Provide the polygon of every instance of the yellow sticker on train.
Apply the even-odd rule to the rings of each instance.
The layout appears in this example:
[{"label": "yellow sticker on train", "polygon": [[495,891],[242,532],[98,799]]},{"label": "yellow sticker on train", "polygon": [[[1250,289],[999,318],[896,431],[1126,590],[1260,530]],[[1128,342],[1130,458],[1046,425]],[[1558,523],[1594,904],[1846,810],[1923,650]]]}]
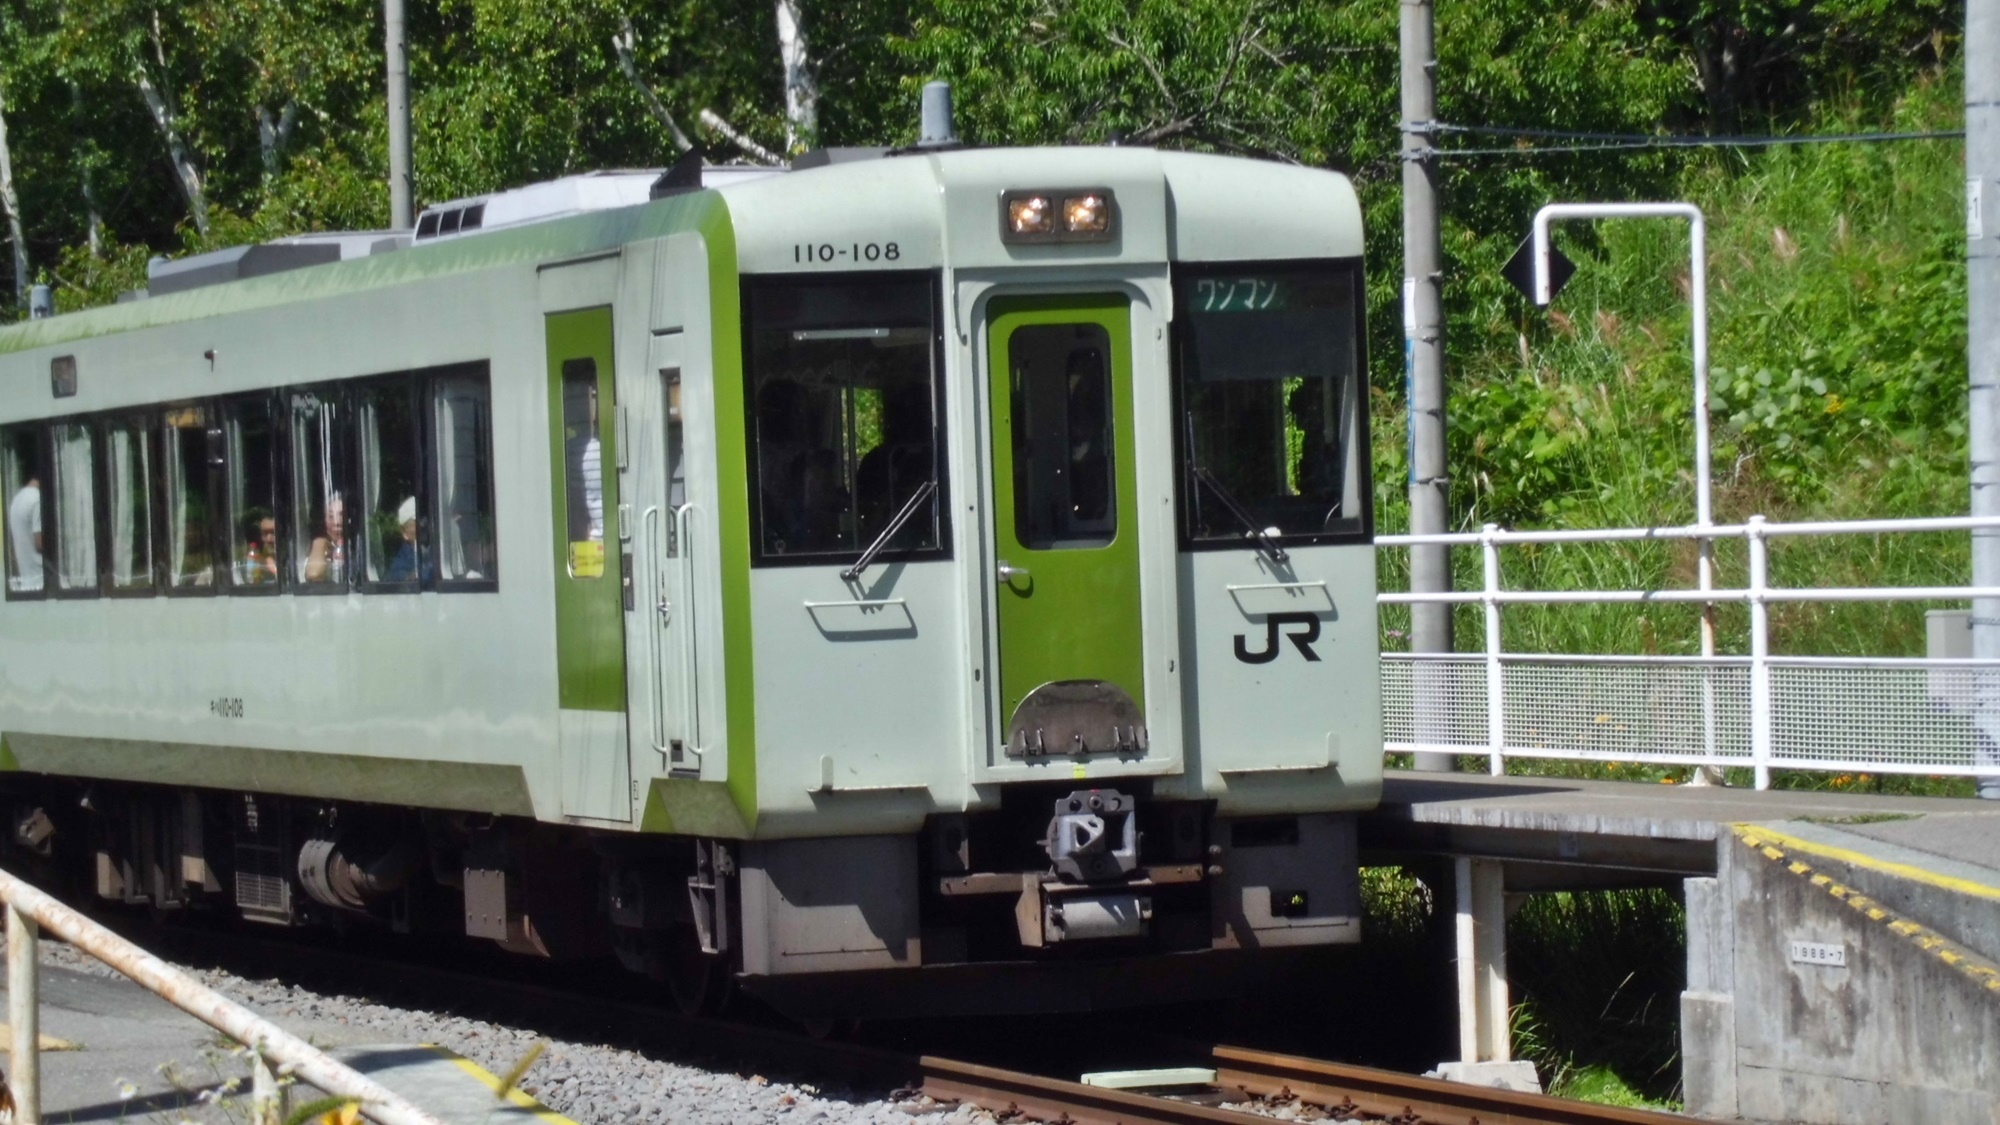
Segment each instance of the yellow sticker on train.
[{"label": "yellow sticker on train", "polygon": [[569,572],[572,578],[599,578],[603,577],[605,556],[603,543],[595,540],[573,541],[569,544]]}]

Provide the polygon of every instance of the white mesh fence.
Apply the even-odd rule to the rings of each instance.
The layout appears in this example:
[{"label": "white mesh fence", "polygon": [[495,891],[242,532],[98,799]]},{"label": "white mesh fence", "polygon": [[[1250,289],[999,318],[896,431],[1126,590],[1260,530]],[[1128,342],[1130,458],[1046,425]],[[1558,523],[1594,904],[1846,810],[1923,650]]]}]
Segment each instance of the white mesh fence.
[{"label": "white mesh fence", "polygon": [[1747,661],[1581,660],[1539,657],[1503,657],[1506,753],[1513,755],[1669,762],[1747,761],[1751,753],[1749,670]]},{"label": "white mesh fence", "polygon": [[[1675,762],[1748,761],[1750,750],[1748,660],[1721,658],[1714,661],[1629,658],[1502,656],[1504,752],[1508,756]],[[1398,653],[1383,656],[1384,730],[1388,749],[1490,754],[1486,662],[1484,656],[1457,654],[1438,657]]]},{"label": "white mesh fence", "polygon": [[[1409,654],[1384,654],[1381,663],[1381,685],[1385,742],[1391,751],[1421,749],[1484,754],[1488,740],[1486,670],[1483,656],[1453,654],[1418,657]],[[1415,704],[1418,698],[1427,701],[1421,712]]]},{"label": "white mesh fence", "polygon": [[1772,659],[1771,663],[1772,699],[1772,764],[1783,767],[1920,773],[2000,775],[2000,755],[1991,734],[2000,730],[2000,661],[1860,660]]},{"label": "white mesh fence", "polygon": [[[1502,655],[1503,756],[1696,764],[1754,764],[1756,720],[1752,703],[1752,663],[1746,657],[1675,658]],[[1768,766],[1830,770],[2000,775],[2000,676],[2000,661],[1771,659]],[[1382,656],[1385,749],[1489,755],[1487,659],[1474,653],[1431,656],[1397,653]]]}]

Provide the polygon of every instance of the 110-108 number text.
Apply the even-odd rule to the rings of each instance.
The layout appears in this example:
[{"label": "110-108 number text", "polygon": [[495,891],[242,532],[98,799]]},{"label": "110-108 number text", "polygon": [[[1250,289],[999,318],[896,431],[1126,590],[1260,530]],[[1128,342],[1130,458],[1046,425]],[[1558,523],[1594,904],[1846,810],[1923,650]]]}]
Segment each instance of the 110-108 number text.
[{"label": "110-108 number text", "polygon": [[901,260],[901,249],[897,242],[878,243],[870,242],[841,245],[827,243],[794,244],[794,260],[796,264],[863,263]]}]

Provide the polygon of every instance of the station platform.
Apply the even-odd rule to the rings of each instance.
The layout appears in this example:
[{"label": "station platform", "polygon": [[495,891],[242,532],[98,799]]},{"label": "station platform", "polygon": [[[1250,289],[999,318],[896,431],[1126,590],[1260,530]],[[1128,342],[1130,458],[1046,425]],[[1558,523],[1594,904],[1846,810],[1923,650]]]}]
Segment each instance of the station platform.
[{"label": "station platform", "polygon": [[348,1047],[331,1053],[340,1060],[451,1125],[576,1125],[567,1118],[543,1106],[518,1089],[507,1090],[502,1098],[499,1079],[473,1062],[439,1046],[409,1044],[379,1044]]},{"label": "station platform", "polygon": [[1885,844],[1968,858],[1982,857],[2000,869],[2000,801],[1734,788],[1552,778],[1425,773],[1388,770],[1380,807],[1361,818],[1360,844],[1365,862],[1393,862],[1404,853],[1461,856],[1503,863],[1510,892],[1672,885],[1683,877],[1715,874],[1717,841],[1730,835],[1730,825],[1766,821],[1801,821],[1848,826]]},{"label": "station platform", "polygon": [[1988,1066],[1992,1043],[2000,1042],[2000,801],[1949,799],[1390,771],[1380,807],[1361,820],[1363,863],[1451,864],[1456,906],[1461,1071],[1506,1075],[1508,1046],[1505,932],[1509,901],[1540,891],[1660,886],[1676,891],[1686,905],[1687,983],[1680,1006],[1685,1109],[1701,1118],[1821,1125],[1875,1125],[1883,1121],[2000,1125],[2000,1076]]},{"label": "station platform", "polygon": [[[52,963],[45,959],[40,971],[42,1049],[40,1055],[42,1120],[53,1125],[133,1121],[236,1125],[248,1120],[249,1060],[213,1030],[126,978]],[[497,1096],[498,1079],[472,1062],[439,1047],[369,1042],[382,1033],[340,1020],[277,1015],[282,1024],[451,1125],[574,1125],[518,1090]],[[288,1095],[294,1109],[322,1095],[302,1086]],[[58,943],[44,942],[43,951],[69,961],[82,957]]]}]

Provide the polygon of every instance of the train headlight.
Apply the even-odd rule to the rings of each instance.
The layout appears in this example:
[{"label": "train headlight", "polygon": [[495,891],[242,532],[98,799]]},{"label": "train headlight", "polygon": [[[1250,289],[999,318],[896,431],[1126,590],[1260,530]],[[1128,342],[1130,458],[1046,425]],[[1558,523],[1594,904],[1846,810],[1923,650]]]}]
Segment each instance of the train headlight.
[{"label": "train headlight", "polygon": [[1065,197],[1063,204],[1063,218],[1065,230],[1072,234],[1088,234],[1103,235],[1109,232],[1110,214],[1106,196],[1095,193]]},{"label": "train headlight", "polygon": [[1046,236],[1055,233],[1054,210],[1050,197],[1042,194],[1029,194],[1011,197],[1006,201],[1008,233],[1017,236]]},{"label": "train headlight", "polygon": [[1068,189],[1027,189],[1006,191],[1002,196],[1001,231],[1003,241],[1010,243],[1095,242],[1110,241],[1116,236],[1117,208],[1115,198],[1110,190],[1097,188],[1072,188]]}]

